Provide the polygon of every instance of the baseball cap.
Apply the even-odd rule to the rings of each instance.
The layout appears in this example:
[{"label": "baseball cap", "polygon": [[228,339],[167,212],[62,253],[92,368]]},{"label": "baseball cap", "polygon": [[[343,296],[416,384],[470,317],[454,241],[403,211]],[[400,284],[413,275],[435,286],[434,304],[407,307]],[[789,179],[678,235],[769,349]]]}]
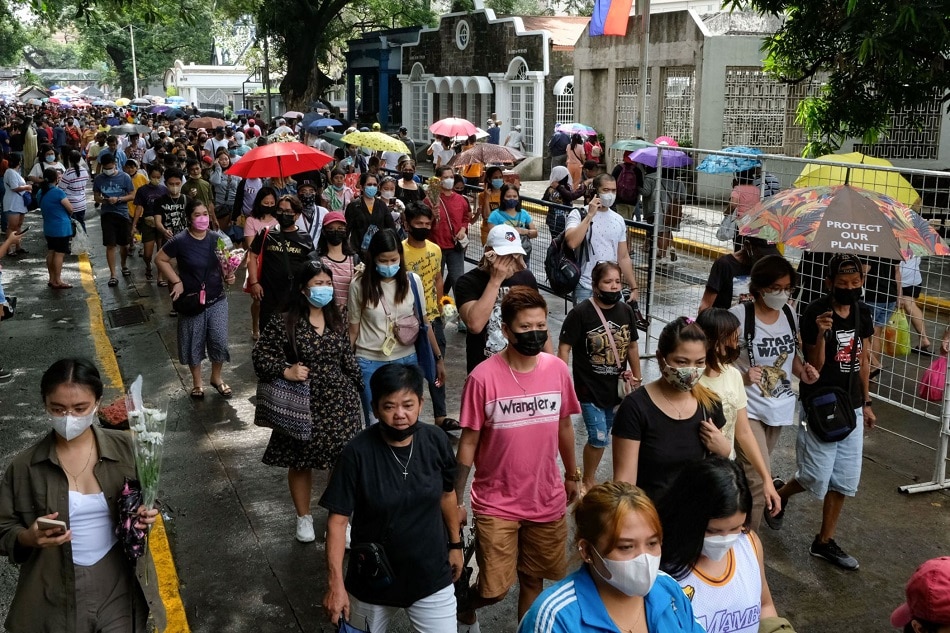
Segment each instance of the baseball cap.
[{"label": "baseball cap", "polygon": [[906,601],[893,612],[890,620],[893,627],[902,629],[915,617],[927,622],[943,626],[950,625],[950,557],[939,557],[923,563],[910,578],[906,586]]},{"label": "baseball cap", "polygon": [[864,277],[864,271],[863,264],[857,256],[852,254],[835,254],[831,259],[828,264],[826,275],[827,279],[833,279],[840,275],[857,273]]},{"label": "baseball cap", "polygon": [[310,187],[314,189],[318,189],[318,181],[311,177],[305,177],[297,180],[297,189],[305,187]]},{"label": "baseball cap", "polygon": [[324,218],[322,224],[324,227],[331,223],[336,222],[341,222],[346,225],[346,221],[344,213],[339,212],[329,212]]},{"label": "baseball cap", "polygon": [[523,128],[522,127],[519,123],[518,125],[515,125],[514,128],[515,130],[519,131]]},{"label": "baseball cap", "polygon": [[517,254],[526,255],[524,248],[522,247],[520,235],[511,227],[505,224],[501,224],[493,227],[490,231],[486,241],[485,248],[493,250],[496,254],[501,256]]},{"label": "baseball cap", "polygon": [[205,163],[208,164],[213,164],[213,160],[210,156],[204,155],[201,160]]}]

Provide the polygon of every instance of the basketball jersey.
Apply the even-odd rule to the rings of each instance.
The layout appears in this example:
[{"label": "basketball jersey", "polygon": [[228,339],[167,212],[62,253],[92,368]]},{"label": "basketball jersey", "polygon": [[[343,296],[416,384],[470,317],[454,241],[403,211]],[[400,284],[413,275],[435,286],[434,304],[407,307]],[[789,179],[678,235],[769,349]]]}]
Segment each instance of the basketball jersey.
[{"label": "basketball jersey", "polygon": [[750,537],[743,532],[727,555],[727,570],[721,578],[711,578],[694,568],[679,583],[686,595],[690,599],[695,617],[705,628],[708,633],[757,633],[759,627],[762,591],[760,570],[754,546]]}]

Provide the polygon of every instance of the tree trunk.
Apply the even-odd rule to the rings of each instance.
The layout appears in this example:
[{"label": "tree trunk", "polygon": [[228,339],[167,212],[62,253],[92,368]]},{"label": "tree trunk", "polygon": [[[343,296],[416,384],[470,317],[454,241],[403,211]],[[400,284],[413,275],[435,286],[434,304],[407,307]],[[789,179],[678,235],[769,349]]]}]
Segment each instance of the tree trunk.
[{"label": "tree trunk", "polygon": [[131,58],[123,48],[109,44],[105,46],[106,52],[112,61],[117,71],[122,96],[134,98],[134,83],[131,68]]}]

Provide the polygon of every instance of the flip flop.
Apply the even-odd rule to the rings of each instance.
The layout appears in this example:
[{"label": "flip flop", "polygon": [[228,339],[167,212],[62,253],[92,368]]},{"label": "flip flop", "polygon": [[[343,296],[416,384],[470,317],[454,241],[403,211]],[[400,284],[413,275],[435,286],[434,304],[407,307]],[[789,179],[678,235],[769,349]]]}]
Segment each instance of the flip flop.
[{"label": "flip flop", "polygon": [[145,279],[151,281],[153,278],[153,274],[151,266],[147,266],[145,272]]},{"label": "flip flop", "polygon": [[118,284],[118,279],[113,277],[111,278],[110,278],[107,285],[110,287],[116,287]]},{"label": "flip flop", "polygon": [[169,285],[168,281],[164,280],[159,280],[156,285],[159,287],[168,287]]},{"label": "flip flop", "polygon": [[873,380],[874,379],[881,374],[882,368],[876,368],[871,371],[869,375],[869,379]]},{"label": "flip flop", "polygon": [[200,387],[194,387],[190,393],[190,397],[194,399],[204,399],[204,390]]},{"label": "flip flop", "polygon": [[123,267],[121,270],[123,276],[131,276],[132,274],[131,270],[127,267]]},{"label": "flip flop", "polygon": [[225,398],[230,398],[233,394],[232,389],[224,382],[216,384],[212,382],[210,383],[213,388],[215,388],[220,395]]},{"label": "flip flop", "polygon": [[929,346],[927,347],[921,347],[919,346],[912,349],[913,352],[922,355],[932,356],[934,353]]}]

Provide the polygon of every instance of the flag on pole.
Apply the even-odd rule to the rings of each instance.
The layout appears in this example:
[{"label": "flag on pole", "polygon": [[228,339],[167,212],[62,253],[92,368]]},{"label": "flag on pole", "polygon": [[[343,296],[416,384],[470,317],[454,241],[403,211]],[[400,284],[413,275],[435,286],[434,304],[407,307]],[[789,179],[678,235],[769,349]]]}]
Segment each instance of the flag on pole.
[{"label": "flag on pole", "polygon": [[589,36],[611,35],[625,36],[632,3],[632,0],[596,0],[589,28]]}]

